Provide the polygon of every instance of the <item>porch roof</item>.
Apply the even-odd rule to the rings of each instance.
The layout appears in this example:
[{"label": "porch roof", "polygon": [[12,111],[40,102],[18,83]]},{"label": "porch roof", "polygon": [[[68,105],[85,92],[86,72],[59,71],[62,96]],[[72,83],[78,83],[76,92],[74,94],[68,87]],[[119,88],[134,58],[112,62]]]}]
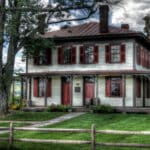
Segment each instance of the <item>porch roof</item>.
[{"label": "porch roof", "polygon": [[37,72],[23,73],[19,75],[24,76],[28,76],[26,77],[30,76],[28,77],[35,76],[49,76],[64,75],[85,75],[83,76],[90,75],[97,75],[110,76],[117,75],[115,76],[120,75],[148,75],[148,76],[150,75],[150,71],[145,71],[131,70],[115,71],[102,71],[94,70],[96,71],[92,70],[94,71],[86,70],[88,71],[55,71],[41,72]]}]

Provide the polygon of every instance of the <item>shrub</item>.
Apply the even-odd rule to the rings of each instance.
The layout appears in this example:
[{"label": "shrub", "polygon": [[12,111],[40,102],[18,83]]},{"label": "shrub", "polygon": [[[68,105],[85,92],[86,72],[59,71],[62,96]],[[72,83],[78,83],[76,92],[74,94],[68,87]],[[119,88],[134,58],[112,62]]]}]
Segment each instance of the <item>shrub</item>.
[{"label": "shrub", "polygon": [[113,106],[107,105],[97,105],[99,106],[92,107],[93,112],[96,113],[112,113],[116,112],[115,108],[111,107]]},{"label": "shrub", "polygon": [[52,105],[47,107],[46,110],[48,112],[68,112],[68,111],[70,107],[66,105],[58,105],[52,104]]},{"label": "shrub", "polygon": [[20,108],[20,107],[19,103],[14,103],[16,104],[9,104],[9,109],[15,110],[19,110]]}]

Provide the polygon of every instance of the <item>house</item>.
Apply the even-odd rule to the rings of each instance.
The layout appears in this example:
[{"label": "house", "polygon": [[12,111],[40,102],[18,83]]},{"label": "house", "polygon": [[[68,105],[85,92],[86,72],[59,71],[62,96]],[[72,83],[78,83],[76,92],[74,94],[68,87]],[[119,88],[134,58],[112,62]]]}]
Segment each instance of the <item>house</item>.
[{"label": "house", "polygon": [[29,106],[48,106],[52,104],[57,104],[70,105],[75,107],[80,106],[85,106],[89,104],[93,98],[98,98],[101,104],[108,104],[112,106],[123,107],[150,107],[150,42],[144,34],[140,32],[130,30],[128,24],[123,24],[119,27],[109,26],[108,21],[108,14],[109,10],[108,6],[104,5],[100,7],[101,14],[101,22],[92,22],[83,24],[76,26],[61,29],[57,31],[48,32],[42,37],[52,39],[55,41],[56,47],[55,49],[47,49],[43,55],[32,59],[28,59],[28,72],[21,75],[22,79],[27,79],[27,100]]}]

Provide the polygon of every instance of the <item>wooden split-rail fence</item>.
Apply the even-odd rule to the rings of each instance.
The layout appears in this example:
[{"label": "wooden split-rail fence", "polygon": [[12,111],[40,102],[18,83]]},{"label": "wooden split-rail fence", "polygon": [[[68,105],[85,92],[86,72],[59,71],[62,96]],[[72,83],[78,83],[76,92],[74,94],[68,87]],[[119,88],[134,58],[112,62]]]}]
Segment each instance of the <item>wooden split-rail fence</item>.
[{"label": "wooden split-rail fence", "polygon": [[[71,144],[86,144],[91,145],[91,150],[95,150],[96,148],[96,146],[101,146],[118,147],[124,147],[141,148],[150,148],[150,144],[145,144],[127,143],[112,143],[96,142],[96,134],[106,134],[131,135],[150,135],[150,131],[128,131],[110,130],[96,130],[95,125],[93,125],[92,124],[91,129],[69,129],[51,128],[38,128],[20,127],[14,127],[13,122],[11,122],[10,125],[10,127],[0,127],[0,131],[4,131],[5,130],[9,131],[9,137],[7,138],[0,138],[0,141],[9,141],[10,146],[13,146],[14,141],[19,142],[25,142],[42,143],[48,143]],[[35,139],[19,138],[19,139],[14,137],[14,132],[19,130],[22,131],[35,131],[52,132],[59,132],[76,133],[91,133],[91,139],[90,141],[78,140],[60,140],[46,139],[48,140],[42,139]]]}]

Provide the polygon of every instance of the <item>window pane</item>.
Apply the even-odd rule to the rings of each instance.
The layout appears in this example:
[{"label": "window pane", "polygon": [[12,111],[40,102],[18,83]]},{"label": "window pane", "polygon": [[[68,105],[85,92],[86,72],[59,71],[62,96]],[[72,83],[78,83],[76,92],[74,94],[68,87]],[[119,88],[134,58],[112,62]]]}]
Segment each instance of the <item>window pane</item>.
[{"label": "window pane", "polygon": [[39,95],[40,97],[45,95],[45,84],[44,79],[39,79]]},{"label": "window pane", "polygon": [[121,78],[111,78],[111,96],[121,96]]},{"label": "window pane", "polygon": [[71,47],[65,47],[64,50],[64,64],[71,64]]},{"label": "window pane", "polygon": [[85,49],[85,63],[89,64],[94,62],[94,50],[93,46],[86,46]]},{"label": "window pane", "polygon": [[118,45],[116,46],[111,46],[111,62],[115,62],[113,63],[117,62],[120,62],[120,46]]}]

